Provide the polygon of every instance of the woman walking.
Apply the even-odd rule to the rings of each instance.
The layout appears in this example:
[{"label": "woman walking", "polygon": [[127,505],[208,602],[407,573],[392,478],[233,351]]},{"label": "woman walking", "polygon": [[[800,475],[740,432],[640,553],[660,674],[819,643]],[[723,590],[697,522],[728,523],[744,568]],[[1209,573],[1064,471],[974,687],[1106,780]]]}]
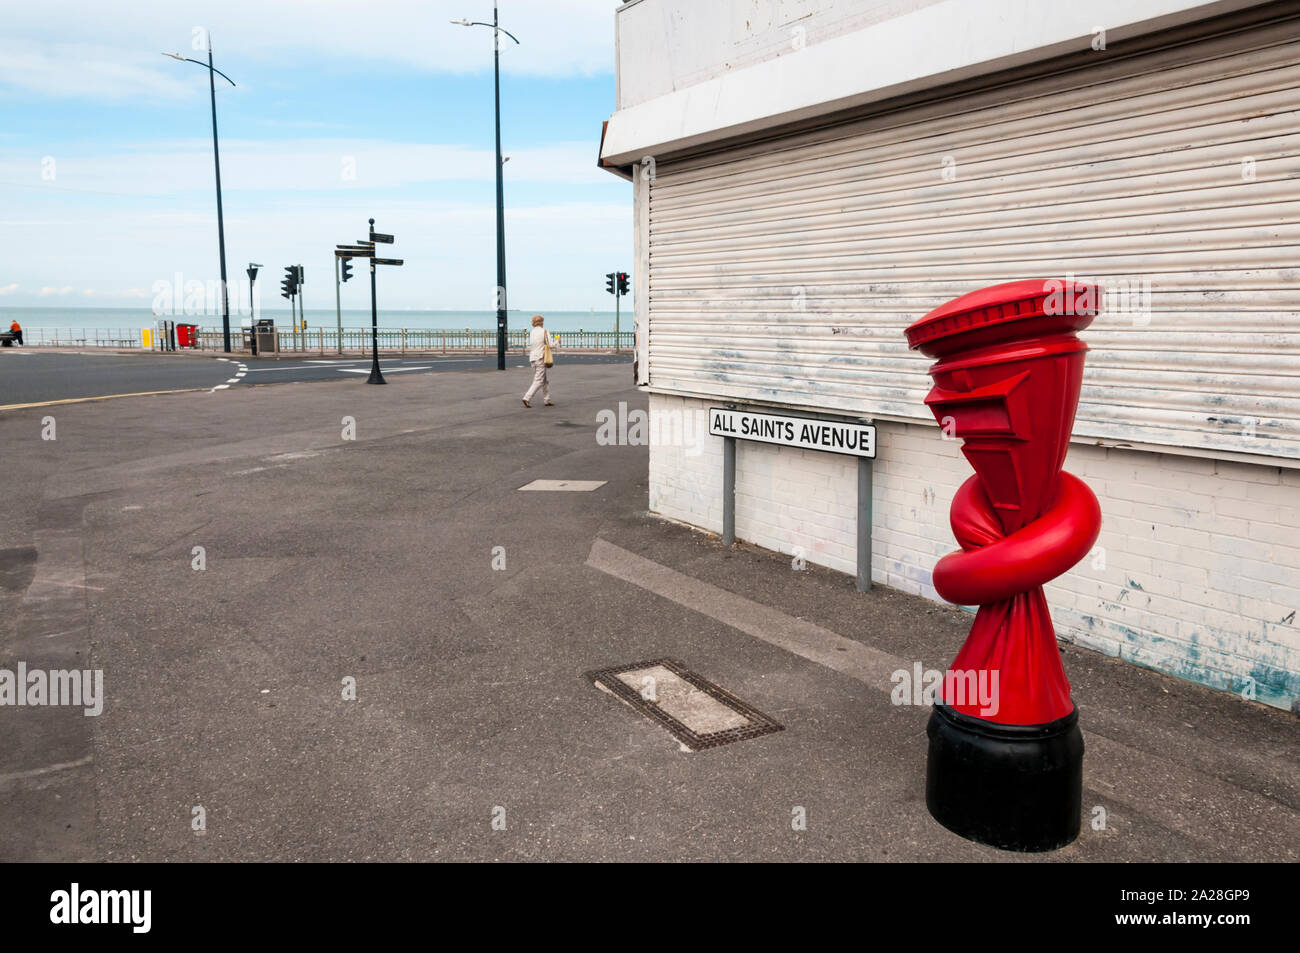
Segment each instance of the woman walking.
[{"label": "woman walking", "polygon": [[531,386],[522,399],[524,406],[531,408],[531,399],[540,388],[542,390],[545,406],[555,405],[550,398],[548,368],[552,362],[551,350],[556,346],[548,332],[543,328],[544,318],[540,315],[533,315],[530,334],[529,359],[534,371],[534,378]]}]

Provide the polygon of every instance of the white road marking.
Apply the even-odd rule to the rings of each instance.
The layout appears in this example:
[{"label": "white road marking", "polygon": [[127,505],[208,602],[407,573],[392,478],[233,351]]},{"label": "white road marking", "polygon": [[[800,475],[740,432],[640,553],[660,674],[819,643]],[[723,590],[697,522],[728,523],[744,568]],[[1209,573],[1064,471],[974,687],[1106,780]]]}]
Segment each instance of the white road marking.
[{"label": "white road marking", "polygon": [[[74,588],[86,590],[101,591],[106,591],[101,587],[97,587],[74,583],[48,580],[41,584],[52,586],[68,588]],[[33,587],[36,585],[33,582]]]},{"label": "white road marking", "polygon": [[57,763],[45,767],[8,773],[0,774],[0,784],[15,781],[38,777],[61,771],[84,766],[90,764],[93,760],[90,755],[73,761]]},{"label": "white road marking", "polygon": [[[389,367],[386,373],[396,373],[408,371],[416,371],[420,370],[431,369],[431,365],[411,367]],[[336,369],[345,373],[368,374],[370,368],[343,368],[341,367]]]},{"label": "white road marking", "polygon": [[306,459],[322,455],[325,451],[317,450],[306,450],[302,451],[292,451],[280,453],[266,458],[272,461],[286,461],[302,459]]},{"label": "white road marking", "polygon": [[[235,376],[227,380],[225,383],[217,385],[210,389],[209,393],[224,389],[228,389],[231,385],[239,382],[248,372],[247,365],[241,362],[234,362],[236,365],[236,371]],[[221,358],[217,360],[230,361],[233,359]]]}]

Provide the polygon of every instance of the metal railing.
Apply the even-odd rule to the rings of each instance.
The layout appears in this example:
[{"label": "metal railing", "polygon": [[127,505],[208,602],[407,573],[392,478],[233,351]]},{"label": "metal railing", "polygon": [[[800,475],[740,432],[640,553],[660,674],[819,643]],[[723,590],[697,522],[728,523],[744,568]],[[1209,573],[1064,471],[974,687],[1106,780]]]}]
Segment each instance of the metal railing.
[{"label": "metal railing", "polygon": [[[496,329],[387,329],[377,331],[378,347],[385,352],[493,352],[496,348]],[[99,347],[143,350],[141,328],[113,329],[29,328],[24,327],[24,343],[28,346],[56,347]],[[368,351],[371,346],[371,328],[343,328],[341,340],[336,328],[310,327],[305,331],[276,328],[281,353],[331,353]],[[634,331],[578,331],[551,332],[564,350],[631,350],[634,345]],[[198,349],[220,351],[223,346],[223,331],[219,328],[201,328],[198,333]],[[510,351],[526,350],[529,336],[528,327],[508,331],[507,342]],[[242,329],[232,329],[232,347],[243,351]],[[162,350],[161,334],[155,330],[152,350]]]},{"label": "metal railing", "polygon": [[[404,329],[382,328],[375,334],[380,351],[401,353],[412,352],[494,352],[497,346],[495,329]],[[368,352],[371,347],[371,328],[343,328],[341,342],[336,328],[310,327],[305,331],[277,328],[276,332],[281,353],[303,353],[326,354],[343,352]],[[634,331],[579,331],[553,332],[560,347],[566,350],[631,350],[634,345]],[[223,343],[221,329],[201,329],[199,335],[200,348],[219,351]],[[507,344],[508,350],[519,351],[527,349],[530,328],[508,330]],[[235,349],[242,349],[242,334],[233,337]]]},{"label": "metal railing", "polygon": [[24,346],[108,347],[115,348],[140,348],[141,343],[140,329],[115,329],[33,328],[23,327]]}]

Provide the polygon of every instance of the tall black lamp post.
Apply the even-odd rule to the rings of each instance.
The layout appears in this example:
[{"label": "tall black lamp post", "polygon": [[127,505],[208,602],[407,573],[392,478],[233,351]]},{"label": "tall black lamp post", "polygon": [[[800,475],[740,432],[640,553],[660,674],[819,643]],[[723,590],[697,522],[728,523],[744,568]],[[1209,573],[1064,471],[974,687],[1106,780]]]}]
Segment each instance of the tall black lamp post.
[{"label": "tall black lamp post", "polygon": [[208,62],[205,64],[198,60],[182,57],[178,53],[166,52],[162,54],[177,60],[204,66],[209,70],[216,188],[222,304],[224,351],[228,353],[232,350],[231,344],[224,235],[216,110],[215,105],[215,75],[220,75],[234,86],[234,81],[213,66],[212,47],[209,35],[207,44]]},{"label": "tall black lamp post", "polygon": [[498,370],[504,370],[506,366],[507,316],[503,189],[503,163],[501,145],[499,63],[499,34],[504,33],[519,45],[518,39],[508,31],[499,26],[497,1],[494,0],[494,18],[492,23],[459,19],[451,20],[453,24],[465,26],[490,26],[494,32],[494,93],[495,115],[496,171],[497,298],[497,342]]}]

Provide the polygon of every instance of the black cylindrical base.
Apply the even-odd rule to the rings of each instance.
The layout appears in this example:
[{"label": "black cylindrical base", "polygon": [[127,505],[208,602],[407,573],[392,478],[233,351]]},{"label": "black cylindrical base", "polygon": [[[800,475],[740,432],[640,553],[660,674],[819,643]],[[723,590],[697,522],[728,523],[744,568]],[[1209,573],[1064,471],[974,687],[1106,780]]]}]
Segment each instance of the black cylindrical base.
[{"label": "black cylindrical base", "polygon": [[1057,721],[1041,725],[1003,725],[965,715],[943,704],[935,704],[927,730],[930,741],[927,765],[926,802],[931,815],[943,826],[965,838],[1003,849],[1027,852],[1053,850],[1071,843],[1079,833],[1081,820],[1083,739],[1077,723],[1077,709]]}]

